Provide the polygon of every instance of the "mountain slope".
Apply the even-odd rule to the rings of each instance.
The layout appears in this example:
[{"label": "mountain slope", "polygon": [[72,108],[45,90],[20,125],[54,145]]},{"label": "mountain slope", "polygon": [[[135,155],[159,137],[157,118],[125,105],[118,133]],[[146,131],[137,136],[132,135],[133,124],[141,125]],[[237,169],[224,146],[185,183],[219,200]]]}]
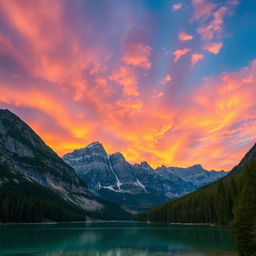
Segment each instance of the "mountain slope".
[{"label": "mountain slope", "polygon": [[98,142],[94,142],[84,148],[75,150],[63,156],[63,160],[75,169],[77,173],[88,185],[88,189],[94,194],[104,199],[115,202],[132,211],[140,211],[148,209],[154,206],[176,198],[195,190],[226,175],[225,172],[206,171],[199,164],[188,168],[183,168],[167,167],[163,166],[155,170],[145,162],[133,165],[128,162],[121,153],[107,154],[103,146]]},{"label": "mountain slope", "polygon": [[31,180],[26,179],[23,175],[5,167],[7,166],[0,165],[0,218],[1,222],[38,222],[50,220],[53,221],[83,221],[86,219],[84,210],[71,203],[68,202],[57,194],[37,183]]},{"label": "mountain slope", "polygon": [[244,256],[256,256],[256,196],[255,198],[256,192],[256,161],[251,160],[250,162],[246,164],[243,173],[243,189],[237,206],[234,211],[234,217],[232,223],[233,233],[237,243],[237,247],[239,252],[239,255]]},{"label": "mountain slope", "polygon": [[181,198],[159,206],[138,216],[138,220],[143,220],[159,222],[167,222],[208,223],[216,223],[227,224],[233,219],[233,210],[237,203],[243,187],[243,180],[242,178],[244,166],[252,159],[256,160],[256,143],[253,148],[248,152],[238,165],[234,167],[230,173],[225,177],[213,183],[194,192],[184,196]]},{"label": "mountain slope", "polygon": [[[48,190],[52,197],[62,198],[68,205],[73,205],[82,210],[85,216],[100,218],[113,218],[119,214],[123,217],[129,215],[118,206],[112,203],[106,202],[91,195],[88,191],[85,182],[80,179],[72,168],[68,165],[52,150],[44,143],[38,135],[34,133],[32,129],[14,114],[7,110],[0,110],[0,172],[2,173],[7,170],[6,175],[15,175],[19,174],[29,182],[33,181],[37,186],[38,190],[43,188]],[[0,192],[9,187],[0,185]],[[2,177],[1,183],[7,177]],[[112,208],[116,211],[116,214],[113,213]],[[10,187],[8,192],[12,193]],[[28,183],[30,188],[32,183]]]}]

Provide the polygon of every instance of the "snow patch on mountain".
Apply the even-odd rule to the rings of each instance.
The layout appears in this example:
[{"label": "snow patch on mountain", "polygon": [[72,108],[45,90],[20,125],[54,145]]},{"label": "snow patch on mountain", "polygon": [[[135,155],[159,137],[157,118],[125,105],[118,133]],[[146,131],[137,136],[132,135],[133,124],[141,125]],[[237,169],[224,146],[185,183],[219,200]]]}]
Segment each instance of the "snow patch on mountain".
[{"label": "snow patch on mountain", "polygon": [[138,178],[136,182],[140,187],[142,187],[143,188],[146,193],[147,191],[145,187],[139,180]]},{"label": "snow patch on mountain", "polygon": [[113,169],[110,159],[110,155],[106,155],[108,156],[109,165],[110,169],[115,177],[116,181],[116,184],[119,190],[122,190],[120,188],[122,184],[118,178],[116,174]]}]

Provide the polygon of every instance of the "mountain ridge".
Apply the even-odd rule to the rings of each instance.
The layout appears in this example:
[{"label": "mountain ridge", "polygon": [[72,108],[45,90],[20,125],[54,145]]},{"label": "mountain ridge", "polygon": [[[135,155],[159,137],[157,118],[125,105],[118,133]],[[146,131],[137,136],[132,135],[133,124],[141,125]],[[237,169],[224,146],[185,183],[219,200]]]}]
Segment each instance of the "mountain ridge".
[{"label": "mountain ridge", "polygon": [[[124,155],[120,152],[116,152],[108,154],[103,146],[104,145],[100,142],[96,140],[96,141],[91,142],[86,146],[79,148],[73,150],[73,151],[66,153],[61,156],[61,158],[65,158],[65,156],[71,154],[75,152],[86,150],[86,148],[90,148],[96,145],[100,145],[107,154],[110,155],[120,154],[130,165],[139,165],[144,164],[149,166],[154,170],[156,170],[163,167],[166,168],[175,168],[186,169],[194,167],[198,167],[203,169],[206,170],[202,165],[203,164],[195,164],[184,167],[178,166],[167,166],[164,164],[161,165],[154,168],[150,165],[147,161],[143,160],[142,161],[138,163],[130,162],[130,161],[125,159]],[[206,171],[210,172],[212,171],[217,172],[223,172],[228,173],[231,171],[220,170],[216,170],[213,169],[209,170]]]},{"label": "mountain ridge", "polygon": [[[77,173],[88,185],[88,189],[96,195],[105,199],[118,203],[134,210],[144,210],[165,201],[179,197],[211,182],[227,174],[223,171],[218,172],[214,171],[209,172],[200,165],[194,165],[188,168],[170,167],[162,166],[155,169],[150,166],[145,160],[139,163],[130,164],[120,152],[109,154],[105,151],[104,147],[100,142],[96,141],[91,143],[87,146],[73,151],[64,155],[63,160],[75,169]],[[192,179],[194,173],[198,174]]]}]

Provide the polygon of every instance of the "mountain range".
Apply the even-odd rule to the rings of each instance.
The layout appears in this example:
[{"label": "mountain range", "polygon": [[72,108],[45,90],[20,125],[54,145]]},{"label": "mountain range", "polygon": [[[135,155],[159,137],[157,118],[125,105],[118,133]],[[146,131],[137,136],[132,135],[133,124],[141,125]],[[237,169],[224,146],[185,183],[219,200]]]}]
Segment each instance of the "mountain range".
[{"label": "mountain range", "polygon": [[142,162],[139,164],[130,164],[121,153],[108,154],[101,143],[97,142],[93,142],[88,146],[74,151],[63,156],[63,160],[68,164],[73,167],[77,174],[88,184],[88,188],[94,195],[109,201],[112,201],[121,205],[130,212],[142,211],[163,203],[180,197],[225,176],[227,173],[223,171],[208,171],[203,169],[201,165],[196,165],[187,168],[169,167],[164,166],[154,169],[146,162]]}]

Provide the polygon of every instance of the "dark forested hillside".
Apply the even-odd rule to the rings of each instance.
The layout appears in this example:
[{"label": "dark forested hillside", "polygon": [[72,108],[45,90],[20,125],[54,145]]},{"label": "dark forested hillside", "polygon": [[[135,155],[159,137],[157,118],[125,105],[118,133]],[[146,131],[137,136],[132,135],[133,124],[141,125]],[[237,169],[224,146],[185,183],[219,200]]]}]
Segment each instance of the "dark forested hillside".
[{"label": "dark forested hillside", "polygon": [[229,176],[218,181],[197,191],[187,195],[181,198],[159,206],[143,214],[139,215],[139,220],[144,220],[156,222],[199,223],[219,223],[224,224],[230,222],[233,216],[232,210],[238,201],[238,197],[241,191],[240,173],[235,174],[230,174]]},{"label": "dark forested hillside", "polygon": [[85,211],[65,200],[60,196],[45,187],[27,179],[20,174],[0,164],[0,181],[1,179],[0,188],[0,218],[1,222],[40,222],[48,220],[55,221],[68,221],[73,220],[81,221],[85,220]]},{"label": "dark forested hillside", "polygon": [[237,206],[234,211],[234,218],[232,222],[233,232],[235,237],[237,241],[237,246],[239,251],[239,255],[244,256],[256,256],[256,161],[250,161],[246,166],[244,171],[243,178],[242,176],[244,186]]},{"label": "dark forested hillside", "polygon": [[0,222],[33,222],[54,221],[58,222],[65,221],[85,221],[86,217],[100,219],[130,219],[131,217],[127,212],[121,209],[119,205],[99,199],[97,200],[102,204],[107,206],[103,211],[93,212],[87,211],[79,207],[68,200],[66,200],[59,194],[27,178],[21,174],[1,164],[0,165]]},{"label": "dark forested hillside", "polygon": [[194,223],[212,223],[227,224],[233,219],[233,208],[237,205],[243,186],[243,182],[242,175],[244,167],[251,159],[256,159],[256,144],[252,149],[251,149],[237,166],[233,168],[229,175],[207,186],[185,196],[181,198],[159,206],[139,215],[138,218],[139,220],[168,223],[169,222]]}]

